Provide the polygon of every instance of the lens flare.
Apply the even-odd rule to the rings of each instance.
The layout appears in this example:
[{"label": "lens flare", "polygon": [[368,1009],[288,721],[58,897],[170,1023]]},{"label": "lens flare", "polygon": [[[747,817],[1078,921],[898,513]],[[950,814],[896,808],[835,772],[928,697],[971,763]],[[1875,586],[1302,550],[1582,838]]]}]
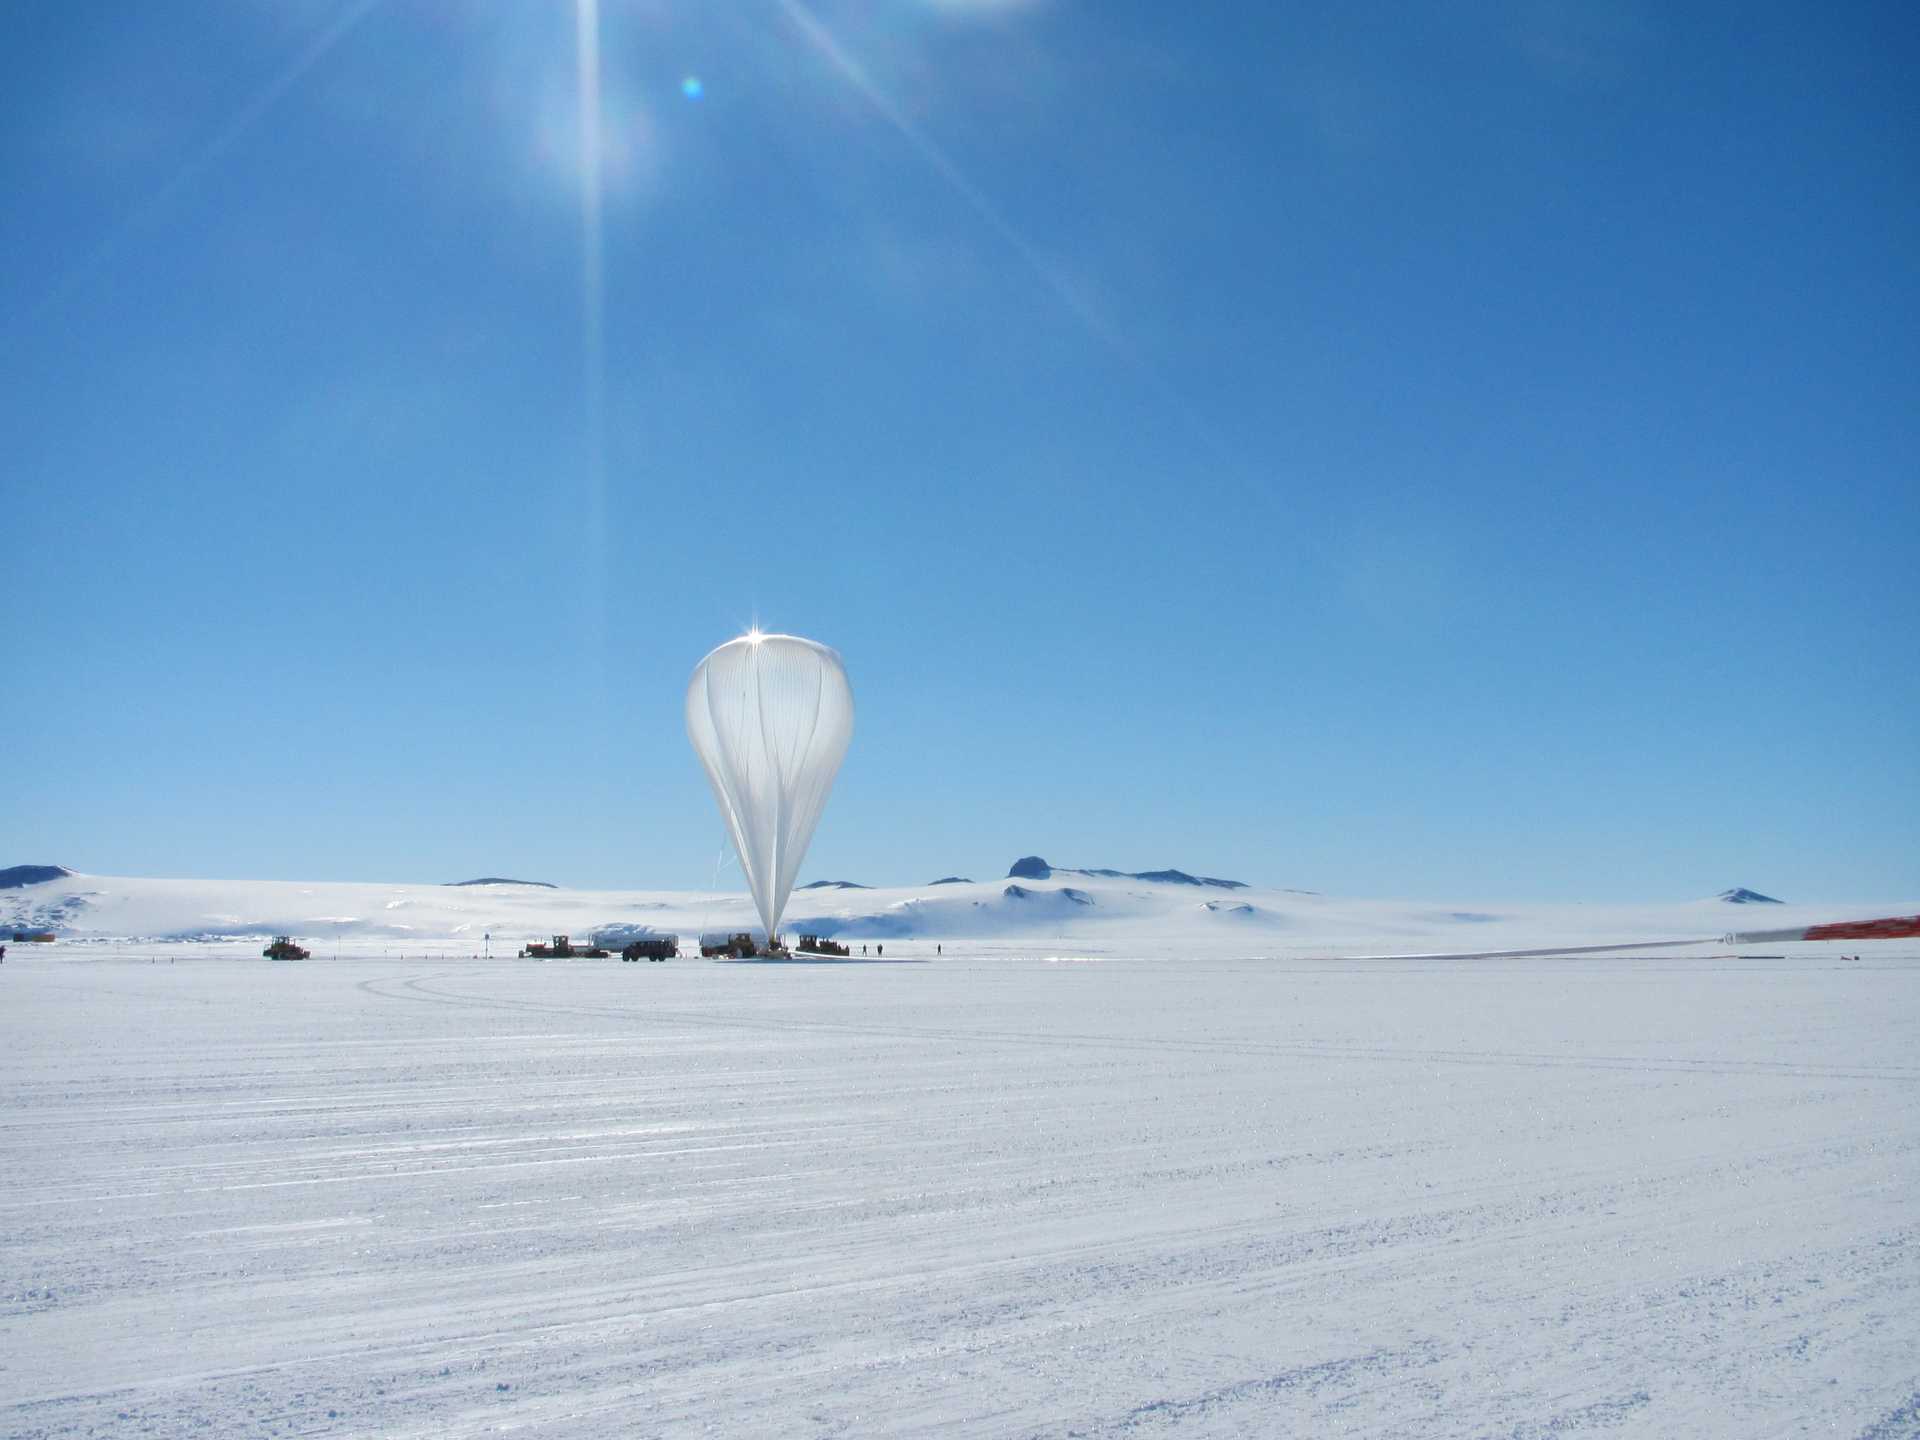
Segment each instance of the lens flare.
[{"label": "lens flare", "polygon": [[581,301],[586,477],[585,527],[589,562],[587,630],[588,647],[596,665],[604,668],[606,649],[607,568],[606,551],[607,505],[607,448],[603,212],[604,158],[602,113],[599,0],[576,0],[575,16],[582,257]]}]

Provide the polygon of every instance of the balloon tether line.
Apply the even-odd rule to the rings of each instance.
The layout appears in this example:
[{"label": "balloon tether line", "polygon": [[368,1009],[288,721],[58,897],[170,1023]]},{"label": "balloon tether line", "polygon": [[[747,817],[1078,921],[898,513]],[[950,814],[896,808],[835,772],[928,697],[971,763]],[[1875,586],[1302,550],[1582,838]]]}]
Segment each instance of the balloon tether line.
[{"label": "balloon tether line", "polygon": [[717,854],[713,878],[698,937],[698,943],[704,945],[712,907],[717,891],[720,873],[724,864],[728,842],[727,832],[723,825],[722,839]]}]

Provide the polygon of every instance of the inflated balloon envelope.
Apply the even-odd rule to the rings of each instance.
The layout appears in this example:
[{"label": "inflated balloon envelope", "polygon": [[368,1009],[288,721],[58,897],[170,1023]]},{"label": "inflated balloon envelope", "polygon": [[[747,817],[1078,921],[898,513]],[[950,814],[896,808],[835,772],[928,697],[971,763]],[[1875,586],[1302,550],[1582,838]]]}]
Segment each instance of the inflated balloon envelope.
[{"label": "inflated balloon envelope", "polygon": [[708,776],[768,936],[773,937],[852,734],[853,700],[843,663],[834,650],[801,637],[753,632],[715,648],[694,670],[686,701],[687,732]]}]

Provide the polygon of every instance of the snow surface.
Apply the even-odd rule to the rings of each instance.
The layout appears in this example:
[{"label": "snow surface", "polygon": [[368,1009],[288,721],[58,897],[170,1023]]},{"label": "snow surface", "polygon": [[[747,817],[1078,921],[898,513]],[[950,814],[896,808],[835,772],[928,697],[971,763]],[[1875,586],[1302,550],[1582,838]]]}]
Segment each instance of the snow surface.
[{"label": "snow surface", "polygon": [[[1920,1424],[1920,951],[1908,944],[1773,947],[1782,960],[1699,953],[1438,963],[1254,957],[1220,948],[1211,929],[1245,922],[1192,908],[1178,944],[1089,921],[1068,940],[888,940],[885,964],[382,959],[390,935],[343,935],[338,960],[263,962],[251,942],[18,946],[0,967],[0,1433],[12,1437],[232,1435],[1215,1436],[1911,1436]],[[1547,925],[1475,905],[1357,911],[1429,944]],[[114,882],[105,908],[155,930],[165,896]],[[342,910],[328,886],[273,901]],[[223,902],[250,922],[260,894]]]}]

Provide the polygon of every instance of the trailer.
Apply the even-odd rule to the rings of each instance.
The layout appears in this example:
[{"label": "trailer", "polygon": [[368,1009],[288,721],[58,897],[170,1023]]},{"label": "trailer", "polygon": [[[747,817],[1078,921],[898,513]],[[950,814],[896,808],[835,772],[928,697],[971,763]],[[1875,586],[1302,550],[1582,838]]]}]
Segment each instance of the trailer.
[{"label": "trailer", "polygon": [[801,953],[845,957],[850,956],[850,946],[810,934],[805,934],[800,937],[796,950]]},{"label": "trailer", "polygon": [[591,959],[609,958],[611,951],[590,942],[580,946],[575,946],[568,935],[560,934],[551,937],[549,942],[530,942],[519,953],[519,958],[556,959],[586,958]]}]

